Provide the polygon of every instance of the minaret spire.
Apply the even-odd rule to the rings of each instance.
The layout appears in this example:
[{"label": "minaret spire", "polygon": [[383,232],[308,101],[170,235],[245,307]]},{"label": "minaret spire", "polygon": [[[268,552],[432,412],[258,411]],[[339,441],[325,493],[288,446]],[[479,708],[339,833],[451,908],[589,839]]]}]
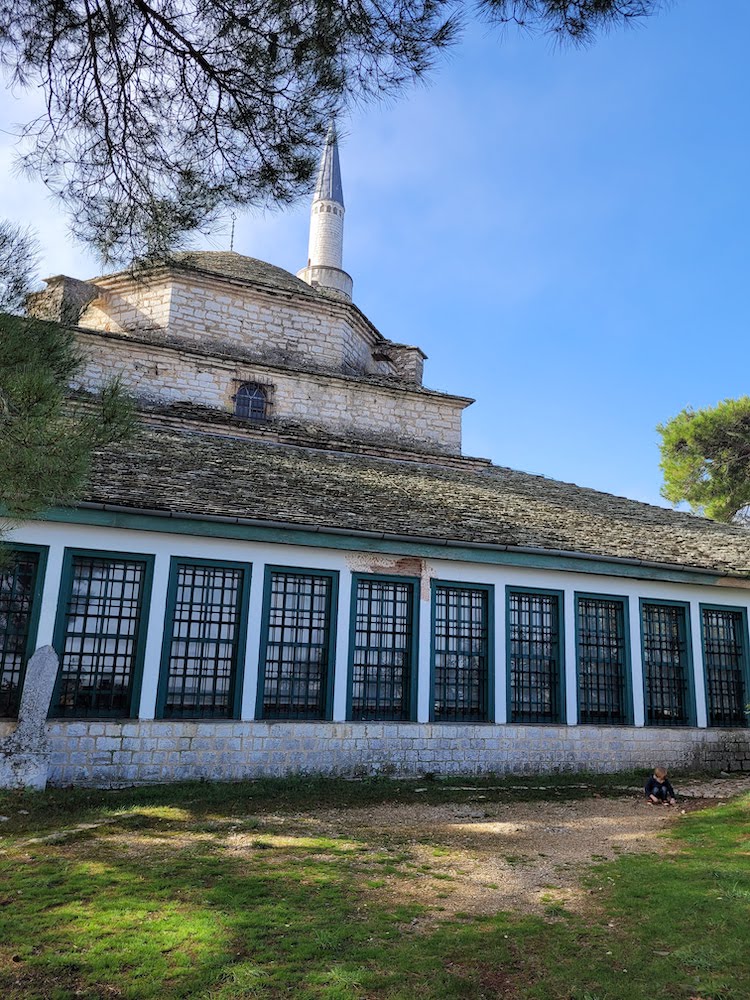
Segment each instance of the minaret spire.
[{"label": "minaret spire", "polygon": [[310,233],[307,265],[297,276],[312,286],[351,302],[353,281],[343,269],[343,226],[345,213],[336,128],[333,122],[328,131],[318,171],[311,209]]}]

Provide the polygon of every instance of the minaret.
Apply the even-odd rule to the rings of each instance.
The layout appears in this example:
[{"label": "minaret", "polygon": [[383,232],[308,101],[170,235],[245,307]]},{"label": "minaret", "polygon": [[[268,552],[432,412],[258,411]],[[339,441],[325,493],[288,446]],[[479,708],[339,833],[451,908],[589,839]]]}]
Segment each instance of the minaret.
[{"label": "minaret", "polygon": [[327,135],[318,173],[312,204],[307,266],[298,272],[297,276],[312,286],[347,301],[352,301],[352,279],[342,268],[344,207],[337,139],[335,126],[331,124]]}]

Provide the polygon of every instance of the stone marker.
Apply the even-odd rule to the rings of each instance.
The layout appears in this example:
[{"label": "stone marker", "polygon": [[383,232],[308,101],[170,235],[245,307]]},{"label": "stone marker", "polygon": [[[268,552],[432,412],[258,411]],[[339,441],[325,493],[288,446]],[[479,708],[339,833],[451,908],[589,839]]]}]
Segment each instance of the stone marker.
[{"label": "stone marker", "polygon": [[58,657],[52,646],[44,646],[37,650],[28,662],[20,704],[18,721],[15,729],[7,738],[0,740],[0,788],[27,788],[44,789],[46,785],[50,755],[50,745],[46,727],[47,716],[58,669]]}]

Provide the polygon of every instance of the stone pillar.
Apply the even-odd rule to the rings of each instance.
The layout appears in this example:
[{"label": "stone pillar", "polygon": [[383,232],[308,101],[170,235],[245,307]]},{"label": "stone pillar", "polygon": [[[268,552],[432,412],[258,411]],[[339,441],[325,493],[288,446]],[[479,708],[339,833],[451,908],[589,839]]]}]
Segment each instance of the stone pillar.
[{"label": "stone pillar", "polygon": [[58,669],[58,657],[52,646],[44,646],[37,650],[27,664],[16,729],[0,745],[0,788],[30,788],[43,790],[46,786],[50,756],[50,745],[46,727],[46,722]]}]

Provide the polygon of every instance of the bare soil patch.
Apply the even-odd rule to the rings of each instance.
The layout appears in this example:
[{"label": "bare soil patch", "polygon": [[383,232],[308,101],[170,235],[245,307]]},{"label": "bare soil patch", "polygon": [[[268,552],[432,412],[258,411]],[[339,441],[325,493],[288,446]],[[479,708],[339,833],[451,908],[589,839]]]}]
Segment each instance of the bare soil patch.
[{"label": "bare soil patch", "polygon": [[520,803],[489,803],[480,794],[466,802],[441,805],[386,804],[365,808],[329,809],[287,818],[287,822],[304,825],[307,835],[342,837],[365,844],[385,844],[393,859],[390,865],[381,853],[374,865],[363,855],[363,877],[377,880],[384,895],[410,899],[427,905],[435,916],[460,913],[489,914],[505,909],[538,914],[563,904],[570,910],[584,910],[593,891],[581,886],[582,871],[596,861],[607,861],[628,853],[669,853],[676,849],[672,841],[660,835],[685,812],[714,805],[718,801],[750,790],[750,776],[737,778],[687,782],[683,792],[687,796],[674,808],[648,806],[640,789],[616,798],[594,797],[571,801]]}]

